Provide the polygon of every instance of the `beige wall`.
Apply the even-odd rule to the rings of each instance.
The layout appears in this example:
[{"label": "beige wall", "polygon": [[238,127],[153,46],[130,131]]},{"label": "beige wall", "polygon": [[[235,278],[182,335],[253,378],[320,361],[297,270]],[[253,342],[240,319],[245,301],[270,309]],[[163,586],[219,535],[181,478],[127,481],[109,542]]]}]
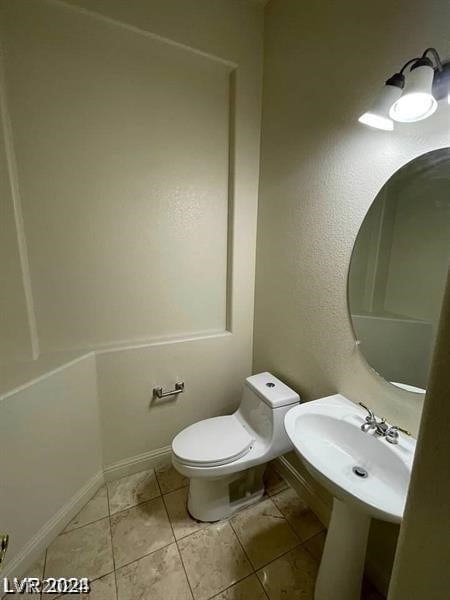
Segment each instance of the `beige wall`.
[{"label": "beige wall", "polygon": [[[347,310],[346,283],[350,255],[358,230],[371,203],[384,183],[400,166],[426,151],[449,145],[448,107],[443,104],[438,112],[425,122],[397,128],[391,133],[369,130],[356,122],[386,78],[409,58],[431,45],[436,46],[445,58],[450,55],[447,24],[450,18],[450,5],[442,0],[364,3],[354,0],[344,3],[331,2],[305,3],[294,0],[272,0],[266,8],[264,85],[261,168],[258,227],[254,351],[254,371],[270,370],[294,386],[306,401],[339,391],[354,401],[361,400],[392,421],[417,433],[423,400],[421,396],[398,390],[383,382],[368,366],[355,347]],[[390,564],[387,551],[380,536],[381,545],[375,547],[376,570],[388,575]]]},{"label": "beige wall", "polygon": [[37,551],[42,551],[51,540],[45,537],[57,534],[66,523],[70,514],[64,514],[65,521],[59,522],[59,511],[63,508],[70,511],[70,505],[90,481],[98,480],[99,485],[103,476],[96,379],[95,357],[91,355],[80,360],[0,399],[0,530],[10,534],[10,543],[5,564],[6,570],[19,568],[19,575],[23,573],[22,569],[30,565]]},{"label": "beige wall", "polygon": [[[251,1],[209,0],[89,0],[64,3],[52,0],[1,0],[1,53],[6,85],[2,85],[2,125],[7,130],[0,151],[1,228],[1,277],[8,287],[0,297],[0,406],[7,410],[11,428],[4,451],[9,458],[19,453],[15,432],[34,423],[25,416],[29,403],[39,418],[40,428],[72,421],[70,415],[79,409],[81,421],[90,412],[93,427],[97,416],[84,393],[78,398],[73,383],[46,397],[39,383],[26,388],[27,405],[11,390],[93,349],[98,373],[97,401],[101,410],[103,467],[167,446],[182,427],[202,418],[234,410],[244,377],[251,374],[261,91],[263,7]],[[0,530],[10,531],[13,545],[8,558],[13,561],[28,536],[43,526],[48,513],[31,510],[30,519],[21,529],[18,512],[26,512],[35,498],[14,485],[10,470],[1,474],[8,505],[21,507],[14,515],[9,509],[0,515]],[[75,472],[71,462],[86,433],[73,430],[74,439],[65,453],[63,437],[58,429],[49,448],[54,458],[46,456],[42,434],[35,440],[36,456],[32,464],[51,492],[60,471],[50,472],[56,459]],[[170,387],[183,378],[187,389],[181,397],[156,404],[150,401],[154,385]],[[89,475],[82,470],[59,482],[69,492]],[[47,507],[53,513],[64,500],[58,491]]]},{"label": "beige wall", "polygon": [[[233,408],[241,381],[251,370],[257,188],[258,182],[263,9],[257,3],[197,0],[141,2],[61,2],[50,0],[3,0],[1,37],[5,90],[2,106],[6,135],[4,143],[12,170],[0,154],[6,234],[2,239],[6,259],[1,261],[8,292],[2,295],[2,334],[0,394],[79,352],[94,349],[122,349],[119,355],[102,355],[102,374],[108,361],[140,364],[140,378],[146,381],[146,395],[137,394],[134,381],[124,372],[120,411],[112,399],[120,423],[129,417],[130,444],[121,446],[128,453],[137,445],[153,450],[156,418],[148,404],[153,384],[173,385],[179,376],[189,380],[189,401],[177,404],[181,424],[214,410],[207,400],[213,371],[221,383],[215,389],[221,408]],[[147,431],[137,443],[132,424],[145,409]],[[40,348],[40,360],[30,364],[32,328],[36,322],[36,348]],[[165,445],[178,429],[171,412],[163,415],[170,420]],[[27,268],[20,264],[18,250],[20,238]],[[165,345],[181,344],[172,358]],[[141,362],[142,347],[149,346],[147,361]],[[102,400],[105,412],[109,410],[108,397]],[[20,361],[11,362],[21,350]],[[191,355],[198,356],[194,369]]]},{"label": "beige wall", "polygon": [[371,130],[360,125],[356,120],[386,77],[407,59],[432,43],[446,56],[450,53],[445,22],[450,10],[448,3],[435,1],[430,4],[401,2],[370,5],[353,1],[342,6],[330,1],[309,6],[291,0],[274,1],[266,7],[264,89],[260,197],[258,224],[254,370],[271,369],[297,387],[306,400],[338,391],[355,400],[363,400],[391,420],[417,431],[422,399],[387,385],[369,369],[355,348],[347,310],[346,283],[350,255],[358,230],[371,203],[386,180],[403,164],[426,151],[450,145],[447,107],[444,103],[433,117],[422,123],[401,127],[390,133]]},{"label": "beige wall", "polygon": [[[21,360],[29,360],[32,356],[30,333],[20,258],[13,199],[10,184],[8,159],[5,144],[5,125],[3,117],[0,122],[0,258],[0,357],[0,365]],[[4,108],[4,90],[0,84],[0,106]]]},{"label": "beige wall", "polygon": [[235,101],[230,89],[233,61],[200,53],[59,4],[39,0],[35,2],[8,2],[3,5],[2,33],[7,95],[21,191],[21,201],[41,353],[90,347],[226,329],[227,250],[230,106]]}]

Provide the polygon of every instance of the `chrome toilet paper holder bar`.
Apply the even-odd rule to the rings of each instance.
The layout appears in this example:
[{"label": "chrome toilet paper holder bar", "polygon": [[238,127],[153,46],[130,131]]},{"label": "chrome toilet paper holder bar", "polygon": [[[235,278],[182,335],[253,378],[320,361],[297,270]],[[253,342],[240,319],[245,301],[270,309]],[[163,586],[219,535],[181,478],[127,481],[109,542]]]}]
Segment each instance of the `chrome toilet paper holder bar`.
[{"label": "chrome toilet paper holder bar", "polygon": [[169,390],[164,392],[162,387],[157,387],[153,388],[153,397],[160,399],[165,397],[177,395],[184,392],[185,386],[183,381],[175,383],[175,387],[173,390]]}]

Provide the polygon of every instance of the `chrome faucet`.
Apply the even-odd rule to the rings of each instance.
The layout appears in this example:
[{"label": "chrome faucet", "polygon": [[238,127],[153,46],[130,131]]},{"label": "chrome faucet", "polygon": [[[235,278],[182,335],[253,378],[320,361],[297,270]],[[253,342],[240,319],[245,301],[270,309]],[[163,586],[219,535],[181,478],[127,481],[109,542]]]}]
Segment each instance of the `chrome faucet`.
[{"label": "chrome faucet", "polygon": [[361,430],[366,433],[374,430],[374,434],[377,436],[386,438],[387,442],[394,444],[398,444],[399,434],[399,430],[408,435],[412,435],[408,431],[396,425],[389,425],[384,417],[380,419],[375,416],[374,412],[362,403],[359,401],[359,405],[366,410],[368,414],[365,419],[365,421],[361,426]]}]

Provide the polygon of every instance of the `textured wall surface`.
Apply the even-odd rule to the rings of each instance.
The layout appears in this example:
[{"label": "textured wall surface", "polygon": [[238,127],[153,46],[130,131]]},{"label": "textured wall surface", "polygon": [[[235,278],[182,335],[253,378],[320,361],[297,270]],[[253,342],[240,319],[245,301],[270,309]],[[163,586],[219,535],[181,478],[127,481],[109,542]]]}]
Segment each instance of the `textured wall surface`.
[{"label": "textured wall surface", "polygon": [[[266,8],[262,145],[258,229],[254,351],[254,371],[270,370],[288,382],[308,401],[338,391],[354,401],[364,401],[378,413],[417,433],[424,398],[391,387],[372,371],[355,347],[347,309],[346,284],[348,267],[355,238],[369,206],[385,182],[400,166],[427,151],[450,145],[449,107],[441,103],[437,113],[424,122],[401,127],[390,133],[372,130],[358,124],[357,119],[387,78],[407,60],[431,45],[436,46],[444,57],[449,57],[448,27],[450,4],[442,0],[363,3],[357,1],[305,3],[294,0],[271,1]],[[371,531],[372,569],[385,588],[395,546],[395,529],[378,526]],[[301,469],[294,455],[289,457]]]},{"label": "textured wall surface", "polygon": [[[112,350],[99,356],[102,403],[108,462],[167,445],[182,426],[210,415],[233,410],[244,377],[251,373],[262,69],[263,7],[257,3],[201,0],[114,1],[1,0],[3,64],[5,75],[3,119],[8,126],[4,145],[17,169],[8,170],[0,150],[0,168],[4,169],[5,194],[2,203],[5,255],[0,264],[8,285],[1,297],[0,395],[80,353],[93,349]],[[156,407],[151,403],[152,386],[172,387],[180,378],[186,380],[186,392],[179,400]],[[35,316],[40,359],[32,362],[26,308]],[[18,260],[18,235],[26,238],[30,277]],[[23,219],[14,219],[12,187]],[[34,292],[25,306],[24,280]],[[24,360],[13,360],[20,349]]]},{"label": "textured wall surface", "polygon": [[1,37],[4,51],[5,83],[16,159],[35,310],[41,353],[212,331],[222,331],[226,328],[229,171],[231,79],[232,63],[175,44],[60,4],[41,1],[3,4]]},{"label": "textured wall surface", "polygon": [[[0,294],[0,423],[8,428],[2,443],[2,499],[0,529],[10,531],[13,543],[9,560],[88,477],[84,452],[99,460],[90,443],[90,429],[81,433],[84,418],[96,427],[96,405],[89,404],[91,390],[82,390],[82,374],[73,366],[77,380],[62,386],[60,372],[12,394],[12,389],[95,348],[98,367],[98,396],[105,466],[168,445],[179,429],[199,419],[233,411],[245,376],[251,374],[262,64],[263,8],[258,3],[223,0],[82,0],[65,3],[49,0],[0,0],[2,22],[10,24],[1,38],[7,86],[0,81],[2,117],[9,129],[0,152],[0,275],[7,285]],[[183,396],[152,403],[153,386],[171,387],[182,378],[187,386]],[[31,278],[19,259],[19,236],[28,235]],[[32,362],[31,324],[27,310],[38,319],[35,351],[41,342],[41,357]],[[33,494],[25,480],[32,465],[31,485],[39,473],[45,489]],[[14,215],[14,200],[23,208],[23,222]],[[35,297],[25,297],[24,281],[33,286]],[[57,432],[48,440],[44,430],[45,421]],[[17,159],[16,169],[8,169],[8,160]],[[71,434],[66,438],[64,424],[71,423]],[[166,62],[176,60],[169,74]],[[177,119],[169,119],[175,106]],[[40,428],[28,436],[35,424]]]},{"label": "textured wall surface", "polygon": [[394,132],[375,131],[360,125],[357,120],[386,78],[407,60],[430,45],[435,45],[445,57],[450,54],[446,22],[450,14],[450,4],[436,0],[426,5],[419,1],[369,4],[353,0],[342,6],[329,0],[312,6],[290,0],[270,2],[266,10],[264,91],[259,219],[258,224],[254,370],[272,369],[297,388],[306,400],[338,391],[357,401],[362,400],[389,419],[417,432],[423,397],[399,391],[384,382],[369,368],[355,347],[347,309],[346,284],[348,266],[354,241],[368,208],[385,181],[403,164],[427,151],[450,145],[449,108],[442,102],[438,112],[425,122],[396,127]]}]

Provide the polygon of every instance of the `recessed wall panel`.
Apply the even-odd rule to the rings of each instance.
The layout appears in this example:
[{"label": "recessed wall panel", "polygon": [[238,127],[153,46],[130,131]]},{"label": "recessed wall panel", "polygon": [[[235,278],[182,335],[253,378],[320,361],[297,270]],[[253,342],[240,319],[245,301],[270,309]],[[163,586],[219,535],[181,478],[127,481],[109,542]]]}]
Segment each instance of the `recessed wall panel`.
[{"label": "recessed wall panel", "polygon": [[4,3],[2,35],[5,53],[7,88],[17,160],[39,337],[42,351],[93,346],[225,329],[226,309],[229,128],[229,66],[190,50],[61,6],[39,1],[27,4],[26,19],[20,3]]}]

